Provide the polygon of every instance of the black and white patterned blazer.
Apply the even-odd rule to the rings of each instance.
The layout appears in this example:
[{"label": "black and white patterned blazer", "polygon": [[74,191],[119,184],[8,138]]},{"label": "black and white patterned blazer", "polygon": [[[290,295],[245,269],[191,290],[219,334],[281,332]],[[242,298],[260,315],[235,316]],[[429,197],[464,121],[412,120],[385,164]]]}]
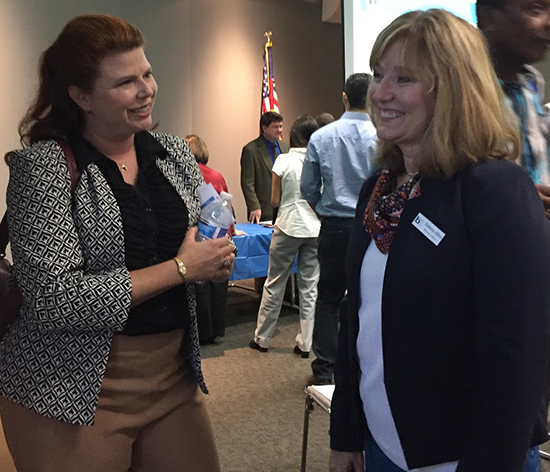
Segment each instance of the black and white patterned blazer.
[{"label": "black and white patterned blazer", "polygon": [[[82,176],[72,197],[70,190],[70,177],[62,150],[55,141],[43,141],[12,155],[7,197],[11,247],[15,274],[25,299],[19,319],[13,324],[0,344],[0,394],[42,415],[81,425],[93,425],[97,402],[114,333],[123,329],[129,314],[131,299],[131,279],[125,264],[124,237],[120,211],[113,193],[99,168],[93,163],[82,169]],[[196,190],[203,181],[202,175],[185,141],[175,136],[151,133],[168,152],[167,158],[156,158],[157,166],[183,200],[189,212],[189,227],[197,224],[200,208]],[[191,323],[183,344],[201,387],[206,392],[201,370],[193,284],[187,284]]]}]

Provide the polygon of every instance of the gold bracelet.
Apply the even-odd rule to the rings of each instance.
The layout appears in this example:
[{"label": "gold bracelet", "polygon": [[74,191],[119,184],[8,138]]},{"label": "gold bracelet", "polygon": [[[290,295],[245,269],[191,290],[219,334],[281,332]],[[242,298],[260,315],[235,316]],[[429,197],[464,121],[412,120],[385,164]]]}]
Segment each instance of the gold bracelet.
[{"label": "gold bracelet", "polygon": [[172,258],[176,263],[178,272],[181,276],[183,280],[183,283],[187,283],[187,276],[186,278],[187,271],[186,267],[180,259],[176,257]]}]

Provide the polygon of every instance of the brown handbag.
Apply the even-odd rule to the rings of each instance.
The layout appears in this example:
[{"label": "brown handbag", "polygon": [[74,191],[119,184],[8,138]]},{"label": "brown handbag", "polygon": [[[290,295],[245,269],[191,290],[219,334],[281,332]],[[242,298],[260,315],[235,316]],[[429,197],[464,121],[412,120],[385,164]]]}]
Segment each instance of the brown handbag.
[{"label": "brown handbag", "polygon": [[[9,232],[7,215],[7,211],[4,215],[0,224],[0,305],[1,309],[0,314],[0,340],[4,337],[11,323],[16,320],[23,302],[23,296],[15,279],[11,279],[11,264],[6,257],[6,250],[9,240]],[[69,171],[71,180],[71,193],[73,193],[80,178],[80,174],[73,154],[67,141],[56,140],[63,150]]]}]

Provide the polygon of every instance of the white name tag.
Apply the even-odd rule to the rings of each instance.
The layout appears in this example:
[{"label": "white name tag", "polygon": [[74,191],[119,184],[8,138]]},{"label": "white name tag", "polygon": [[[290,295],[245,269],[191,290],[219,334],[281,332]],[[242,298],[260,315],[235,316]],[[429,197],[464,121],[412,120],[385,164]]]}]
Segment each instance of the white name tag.
[{"label": "white name tag", "polygon": [[414,219],[412,224],[425,236],[433,243],[438,247],[439,244],[445,236],[445,233],[442,231],[427,218],[421,213],[418,213],[417,217]]}]

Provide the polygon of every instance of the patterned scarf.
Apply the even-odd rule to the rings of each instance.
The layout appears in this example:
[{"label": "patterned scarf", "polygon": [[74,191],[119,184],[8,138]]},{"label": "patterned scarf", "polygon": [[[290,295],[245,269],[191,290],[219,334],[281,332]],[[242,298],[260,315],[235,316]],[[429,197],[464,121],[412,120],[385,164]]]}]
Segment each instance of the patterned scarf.
[{"label": "patterned scarf", "polygon": [[380,171],[379,177],[366,208],[364,213],[363,224],[378,248],[383,254],[388,254],[393,240],[394,234],[399,222],[404,206],[407,201],[420,195],[420,177],[417,175],[407,182],[397,188],[397,175],[391,171],[386,167]]}]

